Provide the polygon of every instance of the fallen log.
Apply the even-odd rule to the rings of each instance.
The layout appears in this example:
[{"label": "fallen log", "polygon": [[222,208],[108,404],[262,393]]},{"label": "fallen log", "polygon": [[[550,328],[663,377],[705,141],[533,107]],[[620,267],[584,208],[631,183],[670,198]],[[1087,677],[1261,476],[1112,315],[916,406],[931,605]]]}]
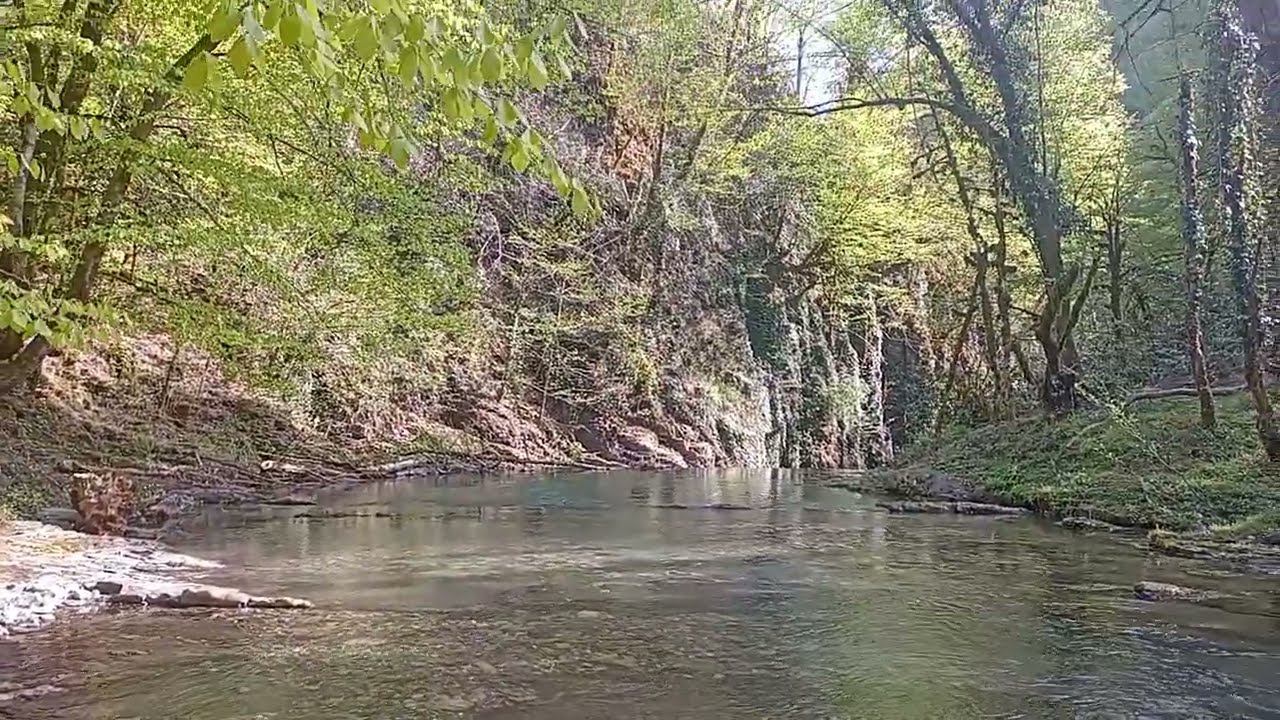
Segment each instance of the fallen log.
[{"label": "fallen log", "polygon": [[504,456],[493,454],[478,454],[443,451],[433,451],[382,464],[363,468],[359,474],[392,474],[434,465],[440,465],[442,460],[447,460],[504,465],[521,465],[590,470],[602,470],[619,467],[611,464],[592,464],[569,461],[524,458]]},{"label": "fallen log", "polygon": [[[1143,390],[1132,394],[1127,398],[1124,404],[1126,408],[1131,405],[1143,401],[1161,399],[1173,397],[1197,397],[1199,390],[1194,387],[1178,387],[1176,388]],[[1248,391],[1248,385],[1232,385],[1232,386],[1209,387],[1210,394],[1215,397]]]},{"label": "fallen log", "polygon": [[893,514],[950,514],[973,515],[1029,515],[1031,511],[1025,508],[984,503],[957,501],[882,501],[875,504]]}]

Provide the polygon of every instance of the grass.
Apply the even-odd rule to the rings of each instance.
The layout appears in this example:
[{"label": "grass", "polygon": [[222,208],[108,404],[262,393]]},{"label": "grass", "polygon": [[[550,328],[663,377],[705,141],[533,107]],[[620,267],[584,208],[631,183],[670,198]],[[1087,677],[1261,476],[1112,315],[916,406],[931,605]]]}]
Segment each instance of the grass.
[{"label": "grass", "polygon": [[1209,431],[1198,426],[1198,407],[1194,399],[1168,399],[1142,403],[1125,413],[1084,413],[1056,422],[1033,417],[948,433],[906,459],[910,466],[925,467],[959,476],[1007,502],[1055,515],[1084,515],[1121,524],[1179,531],[1212,531],[1221,537],[1246,537],[1280,530],[1280,469],[1267,462],[1257,443],[1249,401],[1241,395],[1219,400],[1217,427]]}]

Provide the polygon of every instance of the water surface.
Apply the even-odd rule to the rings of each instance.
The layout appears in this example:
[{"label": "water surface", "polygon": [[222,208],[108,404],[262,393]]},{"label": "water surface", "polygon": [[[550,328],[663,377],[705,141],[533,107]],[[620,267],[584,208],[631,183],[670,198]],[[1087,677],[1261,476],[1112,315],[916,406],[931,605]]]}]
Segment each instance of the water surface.
[{"label": "water surface", "polygon": [[[325,499],[324,508],[361,517],[288,517],[319,508],[283,508],[253,516],[215,514],[185,550],[227,563],[206,580],[256,592],[308,597],[321,608],[310,613],[217,611],[121,611],[65,622],[0,651],[18,653],[17,672],[48,678],[61,691],[22,705],[0,705],[0,716],[28,718],[247,720],[265,718],[700,718],[1103,718],[1280,717],[1280,579],[1145,554],[1136,540],[1074,534],[1034,520],[935,516],[888,516],[869,499],[791,473],[738,471],[706,474],[618,473],[456,478],[371,485]],[[1144,578],[1218,590],[1228,596],[1213,606],[1143,603],[1132,599],[1131,585]]]}]

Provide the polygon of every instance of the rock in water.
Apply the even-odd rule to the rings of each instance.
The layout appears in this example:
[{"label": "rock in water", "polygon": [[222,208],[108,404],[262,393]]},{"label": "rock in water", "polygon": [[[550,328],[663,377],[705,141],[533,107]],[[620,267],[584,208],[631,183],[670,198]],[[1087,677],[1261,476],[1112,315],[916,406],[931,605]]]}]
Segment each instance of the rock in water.
[{"label": "rock in water", "polygon": [[1168,583],[1143,581],[1137,583],[1134,587],[1135,596],[1139,599],[1147,601],[1186,601],[1193,602],[1209,598],[1209,594],[1203,591]]},{"label": "rock in water", "polygon": [[196,585],[125,588],[110,597],[110,603],[126,605],[144,605],[169,608],[249,608],[272,609],[309,609],[314,607],[310,601],[295,598],[254,596],[232,588]]}]

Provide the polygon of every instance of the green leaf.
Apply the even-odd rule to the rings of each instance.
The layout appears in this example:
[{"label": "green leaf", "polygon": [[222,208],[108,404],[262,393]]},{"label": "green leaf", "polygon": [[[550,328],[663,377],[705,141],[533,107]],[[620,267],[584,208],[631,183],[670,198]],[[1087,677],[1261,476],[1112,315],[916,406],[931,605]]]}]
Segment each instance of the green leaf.
[{"label": "green leaf", "polygon": [[366,18],[365,21],[359,29],[355,38],[355,46],[358,54],[362,60],[367,61],[371,60],[378,52],[380,48],[380,41],[377,30],[374,26],[372,19]]},{"label": "green leaf", "polygon": [[520,63],[526,62],[530,57],[534,50],[534,40],[531,35],[527,35],[520,38],[515,45],[515,51],[517,59]]},{"label": "green leaf", "polygon": [[450,88],[444,92],[442,99],[442,109],[447,118],[451,120],[458,120],[462,112],[460,108],[459,93],[456,88]]},{"label": "green leaf", "polygon": [[408,141],[402,137],[398,137],[389,144],[388,153],[397,166],[402,170],[408,167],[410,159],[410,147]]},{"label": "green leaf", "polygon": [[36,110],[35,117],[35,124],[38,130],[42,132],[48,131],[56,128],[58,124],[56,114],[46,108],[41,107]]},{"label": "green leaf", "polygon": [[518,172],[524,172],[528,167],[530,163],[530,159],[523,145],[516,145],[511,154],[510,162],[513,168]]},{"label": "green leaf", "polygon": [[425,83],[431,83],[440,81],[441,72],[435,58],[428,56],[419,58],[421,66],[420,70]]},{"label": "green leaf", "polygon": [[374,11],[380,14],[384,15],[390,12],[391,8],[389,0],[370,0],[370,4]]},{"label": "green leaf", "polygon": [[495,144],[499,135],[499,127],[494,117],[491,116],[486,119],[483,134],[483,139],[486,144],[491,145]]},{"label": "green leaf", "polygon": [[583,185],[575,179],[572,184],[572,194],[571,205],[573,213],[579,216],[587,216],[591,209],[591,198]]},{"label": "green leaf", "polygon": [[425,24],[424,28],[426,38],[433,42],[437,40],[445,30],[439,17],[433,16]]},{"label": "green leaf", "polygon": [[540,54],[535,51],[528,59],[528,74],[530,83],[535,90],[541,90],[546,86],[549,80],[547,69]]},{"label": "green leaf", "polygon": [[9,327],[15,332],[21,333],[25,334],[31,323],[31,319],[26,310],[17,304],[13,304],[10,309],[10,314]]},{"label": "green leaf", "polygon": [[452,75],[453,85],[459,88],[467,88],[470,84],[470,74],[467,61],[461,54],[457,47],[452,47],[445,55],[443,59],[444,68]]},{"label": "green leaf", "polygon": [[211,68],[210,57],[208,53],[201,53],[191,60],[184,73],[182,84],[188,92],[197,93],[205,86],[209,78]]},{"label": "green leaf", "polygon": [[418,71],[418,57],[415,48],[407,44],[401,51],[398,64],[398,70],[400,79],[405,85],[412,86],[417,79]]},{"label": "green leaf", "polygon": [[270,4],[262,19],[261,25],[266,30],[273,30],[281,20],[285,5],[284,0],[277,0]]},{"label": "green leaf", "polygon": [[502,78],[504,69],[501,55],[496,48],[490,46],[483,54],[481,58],[481,69],[485,80],[491,83],[499,81]]},{"label": "green leaf", "polygon": [[499,99],[497,110],[497,118],[499,123],[504,127],[509,129],[516,125],[520,118],[519,112],[515,106],[506,98]]},{"label": "green leaf", "polygon": [[281,19],[279,25],[279,34],[281,42],[288,46],[293,46],[298,44],[301,38],[302,32],[302,21],[297,12],[291,12]]},{"label": "green leaf", "polygon": [[547,162],[548,177],[560,196],[567,198],[572,190],[572,185],[569,178],[555,161],[548,157]]},{"label": "green leaf", "polygon": [[559,42],[565,32],[567,25],[567,21],[565,16],[561,15],[552,20],[548,28],[548,37],[555,42]]},{"label": "green leaf", "polygon": [[234,44],[228,54],[228,60],[237,76],[243,78],[247,77],[253,61],[253,54],[245,37],[241,37]]},{"label": "green leaf", "polygon": [[71,135],[77,140],[83,140],[88,136],[89,130],[88,124],[83,117],[73,116],[69,119]]},{"label": "green leaf", "polygon": [[416,44],[424,38],[425,34],[425,21],[421,15],[415,15],[410,20],[408,26],[405,31],[404,39],[407,44]]},{"label": "green leaf", "polygon": [[240,11],[235,3],[225,3],[223,7],[210,21],[207,28],[207,32],[215,43],[219,43],[231,37],[240,26]]},{"label": "green leaf", "polygon": [[345,22],[338,30],[338,37],[344,41],[351,41],[355,39],[363,26],[369,21],[364,15],[354,15]]}]

